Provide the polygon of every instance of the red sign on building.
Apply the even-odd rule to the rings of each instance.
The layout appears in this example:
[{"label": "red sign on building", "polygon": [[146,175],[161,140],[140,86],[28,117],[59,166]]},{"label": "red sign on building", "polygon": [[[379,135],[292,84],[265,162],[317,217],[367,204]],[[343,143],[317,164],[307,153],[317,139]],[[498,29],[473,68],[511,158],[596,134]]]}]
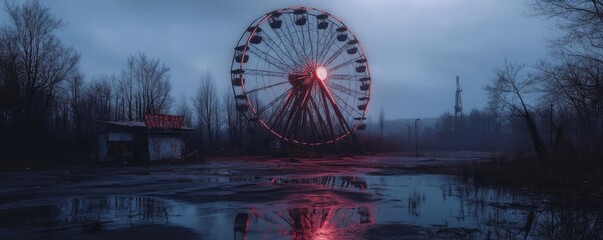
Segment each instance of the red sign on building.
[{"label": "red sign on building", "polygon": [[146,114],[144,118],[145,125],[149,128],[153,128],[174,129],[180,129],[182,126],[184,118],[183,116],[170,115],[156,114]]}]

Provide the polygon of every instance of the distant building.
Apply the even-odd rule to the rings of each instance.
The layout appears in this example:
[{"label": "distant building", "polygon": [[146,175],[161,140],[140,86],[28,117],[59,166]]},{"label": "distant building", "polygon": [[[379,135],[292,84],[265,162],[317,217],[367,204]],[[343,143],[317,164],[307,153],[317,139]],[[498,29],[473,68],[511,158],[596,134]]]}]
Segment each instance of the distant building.
[{"label": "distant building", "polygon": [[97,121],[98,126],[98,144],[97,161],[153,161],[170,159],[173,160],[178,160],[182,159],[185,146],[182,135],[193,129],[186,127],[182,127],[182,117],[169,115],[147,115],[144,122],[126,121],[119,122],[111,121]]}]

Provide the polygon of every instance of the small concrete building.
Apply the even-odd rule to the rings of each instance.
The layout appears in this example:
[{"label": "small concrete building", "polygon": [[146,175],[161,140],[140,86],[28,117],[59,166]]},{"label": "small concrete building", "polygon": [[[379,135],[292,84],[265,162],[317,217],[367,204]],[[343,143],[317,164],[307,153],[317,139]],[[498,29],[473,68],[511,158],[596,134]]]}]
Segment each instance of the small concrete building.
[{"label": "small concrete building", "polygon": [[[181,126],[181,119],[179,124],[157,124],[157,122],[147,121],[148,117],[145,117],[145,122],[125,121],[120,122],[108,121],[96,121],[99,126],[98,139],[98,146],[97,161],[139,161],[178,160],[182,159],[185,150],[185,146],[182,135],[193,129]],[[170,115],[158,115],[161,116],[168,116]]]}]

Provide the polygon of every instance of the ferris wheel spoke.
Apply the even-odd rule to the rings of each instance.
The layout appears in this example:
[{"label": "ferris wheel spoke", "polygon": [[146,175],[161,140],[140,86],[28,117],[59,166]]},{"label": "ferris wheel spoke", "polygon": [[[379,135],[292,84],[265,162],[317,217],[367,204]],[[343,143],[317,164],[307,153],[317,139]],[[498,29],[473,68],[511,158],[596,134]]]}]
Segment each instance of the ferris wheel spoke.
[{"label": "ferris wheel spoke", "polygon": [[301,99],[299,98],[295,99],[297,100],[294,105],[295,105],[295,109],[293,110],[289,116],[285,125],[286,126],[288,127],[289,131],[287,135],[289,136],[290,135],[292,131],[294,131],[300,128],[290,127],[290,124],[295,124],[299,122],[299,119],[301,115],[305,110],[306,104],[308,100],[308,97],[311,91],[309,89],[305,89],[303,93],[303,97]]},{"label": "ferris wheel spoke", "polygon": [[343,109],[348,115],[349,116],[355,116],[355,114],[363,114],[354,108],[354,106],[349,105],[342,97],[335,93],[332,94],[336,97],[336,102],[340,102],[340,105],[344,107]]},{"label": "ferris wheel spoke", "polygon": [[349,60],[348,60],[329,69],[328,71],[333,72],[341,68],[349,65],[354,63],[361,58],[354,58]]},{"label": "ferris wheel spoke", "polygon": [[[309,59],[305,52],[304,46],[304,42],[300,39],[299,32],[296,28],[295,30],[295,26],[293,26],[294,30],[292,31],[289,30],[289,25],[286,25],[289,31],[294,33],[297,40],[297,44],[294,45],[296,46],[300,46],[302,47],[301,52],[301,54],[298,52],[297,51],[298,57],[303,58],[305,63],[309,62]],[[288,15],[288,16],[292,23],[296,21],[291,17],[293,17],[292,15]],[[295,42],[295,40],[292,41]],[[292,38],[293,40],[293,37]]]},{"label": "ferris wheel spoke", "polygon": [[[291,64],[295,64],[294,62],[290,63],[286,60],[288,59],[283,58],[283,55],[276,51],[274,46],[272,45],[276,45],[273,40],[272,40],[268,34],[266,34],[264,40],[265,44],[268,48],[268,50],[262,50],[259,48],[255,46],[253,47],[255,48],[259,51],[266,55],[268,55],[272,58],[277,59],[283,65],[287,65],[290,69],[291,65]],[[271,52],[275,54],[273,56]]]},{"label": "ferris wheel spoke", "polygon": [[334,61],[346,50],[347,44],[345,44],[340,47],[331,55],[324,61],[322,61],[324,59],[321,59],[321,60],[322,64],[326,66],[331,64]]},{"label": "ferris wheel spoke", "polygon": [[289,107],[287,108],[290,110],[286,111],[286,117],[284,116],[275,120],[280,121],[279,124],[286,138],[287,136],[288,138],[288,132],[290,128],[289,125],[291,119],[296,112],[300,109],[295,107],[299,105],[300,104],[298,104],[300,100],[298,95],[293,93],[293,97]]},{"label": "ferris wheel spoke", "polygon": [[331,50],[332,46],[336,44],[334,43],[336,34],[332,33],[330,37],[328,46],[325,46],[319,55],[319,56],[317,59],[317,61],[321,63],[322,65],[326,65],[324,60]]},{"label": "ferris wheel spoke", "polygon": [[322,102],[325,110],[330,130],[333,133],[332,136],[335,136],[335,130],[337,129],[341,131],[345,131],[345,127],[343,126],[341,121],[337,122],[334,120],[339,120],[339,118],[329,99],[328,93],[324,91],[322,89],[320,90],[321,98]]},{"label": "ferris wheel spoke", "polygon": [[318,34],[319,38],[317,41],[317,54],[315,59],[318,63],[322,62],[320,61],[323,57],[328,51],[334,43],[335,42],[334,25],[330,19],[329,21],[329,26],[325,29],[321,30],[320,29]]},{"label": "ferris wheel spoke", "polygon": [[266,62],[282,71],[287,72],[294,68],[291,67],[291,66],[285,63],[266,52],[254,46],[254,49],[249,49],[248,53],[249,52],[255,55]]},{"label": "ferris wheel spoke", "polygon": [[[289,113],[286,119],[283,123],[285,123],[282,125],[286,137],[290,137],[291,135],[291,131],[293,131],[294,126],[291,125],[291,121],[297,114],[297,113],[302,110],[299,108],[292,108],[289,112]],[[299,104],[295,104],[300,101],[299,100],[297,97],[293,103],[292,102],[293,106],[297,106]],[[295,121],[292,122],[295,123]]]},{"label": "ferris wheel spoke", "polygon": [[[292,59],[300,59],[298,51],[290,34],[285,33],[281,26],[279,29],[279,31],[273,29],[273,32],[278,36],[280,41],[285,45],[285,41],[282,40],[285,39],[288,45],[284,46],[286,50],[287,49],[293,49],[292,53],[296,55],[294,56],[288,53],[288,56]],[[298,61],[294,61],[296,64],[301,65]],[[283,24],[288,28],[286,29],[289,29],[287,24]]]},{"label": "ferris wheel spoke", "polygon": [[[327,122],[325,122],[325,120],[321,115],[321,111],[319,110],[319,106],[314,99],[315,98],[311,98],[311,102],[315,111],[324,136],[331,136],[332,141],[333,139],[334,141],[335,135],[331,122],[329,112],[327,107],[326,102],[323,103],[325,103],[324,107],[325,117],[327,118]],[[330,125],[330,127],[328,126],[326,125]]]},{"label": "ferris wheel spoke", "polygon": [[344,74],[331,74],[333,75],[329,75],[328,78],[330,80],[357,80],[365,75]]},{"label": "ferris wheel spoke", "polygon": [[292,53],[295,54],[292,58],[299,59],[297,62],[297,67],[303,66],[307,61],[307,59],[300,53],[296,43],[291,34],[283,34],[287,40],[288,40],[289,44],[288,48],[293,49]]},{"label": "ferris wheel spoke", "polygon": [[307,41],[310,45],[310,52],[309,56],[313,58],[314,54],[314,45],[312,35],[313,35],[311,31],[311,26],[316,26],[316,23],[314,23],[309,19],[314,19],[316,18],[312,18],[308,17],[308,22],[309,23],[305,24],[307,32],[308,37],[308,41]]},{"label": "ferris wheel spoke", "polygon": [[[282,62],[287,62],[280,56],[285,56],[287,59],[291,61],[291,64],[296,65],[301,65],[301,63],[297,62],[292,56],[291,54],[283,49],[281,45],[285,45],[282,38],[281,37],[273,28],[272,31],[280,41],[280,44],[277,44],[272,38],[269,34],[266,34],[266,38],[265,41],[269,44],[267,44],[272,51],[284,61]],[[276,50],[277,48],[279,51],[278,53]],[[277,46],[275,47],[272,46]]]},{"label": "ferris wheel spoke", "polygon": [[[302,25],[302,29],[298,30],[299,34],[296,35],[298,35],[298,39],[300,42],[300,46],[302,47],[302,51],[306,57],[306,59],[310,59],[310,58],[307,54],[308,47],[307,44],[306,37],[305,35],[303,26]],[[306,23],[305,26],[309,25],[309,23]]]},{"label": "ferris wheel spoke", "polygon": [[331,105],[332,109],[334,110],[335,114],[343,128],[347,131],[351,131],[351,129],[346,122],[344,117],[340,109],[333,96],[333,95],[329,89],[325,84],[321,82],[321,88],[325,95],[326,95],[327,99]]},{"label": "ferris wheel spoke", "polygon": [[267,104],[257,111],[257,114],[260,114],[264,112],[281,100],[285,98],[291,91],[291,89],[289,89],[271,101],[267,103]]},{"label": "ferris wheel spoke", "polygon": [[[291,53],[291,51],[286,51],[286,49],[290,49],[294,47],[293,41],[286,37],[281,28],[281,33],[273,28],[271,28],[272,30],[271,32],[275,34],[278,41],[279,39],[280,44],[277,44],[268,33],[267,36],[267,41],[269,41],[276,45],[282,54],[289,58],[294,65],[298,65],[298,66],[302,65],[298,58],[294,58],[294,57]],[[284,47],[285,49],[282,48]]]},{"label": "ferris wheel spoke", "polygon": [[366,94],[364,92],[360,92],[349,88],[330,81],[326,84],[329,86],[333,89],[351,96],[362,96]]},{"label": "ferris wheel spoke", "polygon": [[339,106],[335,103],[333,103],[333,107],[336,111],[336,116],[341,125],[339,126],[342,128],[342,132],[347,132],[352,131],[352,129],[348,124],[343,113],[339,108]]},{"label": "ferris wheel spoke", "polygon": [[318,29],[316,29],[316,37],[315,41],[316,45],[314,57],[315,58],[313,59],[317,61],[319,58],[321,50],[321,44],[324,40],[323,39],[324,33],[322,32],[325,32]]},{"label": "ferris wheel spoke", "polygon": [[[311,27],[316,25],[317,24],[312,21],[316,18],[307,17],[307,23],[303,25],[301,30],[300,30],[302,38],[302,45],[304,48],[304,52],[309,60],[314,60],[313,57],[314,47],[312,35],[311,30],[310,32]],[[306,30],[304,33],[304,29]]]},{"label": "ferris wheel spoke", "polygon": [[314,110],[309,108],[313,106],[313,97],[310,97],[308,104],[308,111],[306,111],[307,116],[309,120],[308,121],[310,124],[310,129],[313,133],[312,137],[313,139],[321,135],[320,132],[322,131],[322,127],[320,125],[320,121],[318,120],[318,116],[319,112],[316,111],[312,111]]},{"label": "ferris wheel spoke", "polygon": [[[290,49],[293,49],[293,53],[295,53],[295,57],[298,59],[302,60],[302,62],[306,62],[307,60],[299,51],[296,43],[292,35],[295,33],[295,29],[293,29],[294,31],[291,30],[289,26],[291,24],[283,24],[289,34],[287,34],[283,28],[279,28],[283,36],[288,40]],[[291,23],[295,21],[291,19],[291,17],[290,16],[288,19]]]},{"label": "ferris wheel spoke", "polygon": [[[304,116],[304,112],[307,112],[307,105],[311,94],[311,90],[307,89],[305,92],[304,96],[299,107],[295,117],[293,120],[293,123],[299,123],[301,119],[302,121],[301,120],[302,125],[304,123],[303,120],[305,120]],[[304,128],[293,128],[291,129],[297,130],[306,129]]]},{"label": "ferris wheel spoke", "polygon": [[325,31],[322,36],[323,36],[323,40],[321,44],[322,48],[319,53],[316,60],[319,62],[323,62],[322,61],[326,55],[337,41],[336,40],[336,31],[333,29],[337,26],[336,25],[332,20],[330,25],[329,23],[328,31]]},{"label": "ferris wheel spoke", "polygon": [[[319,42],[320,36],[320,32],[318,28],[319,27],[313,28],[311,32],[308,29],[309,34],[313,34],[310,36],[314,36],[315,37],[310,39],[314,47],[312,52],[312,56],[313,60],[316,60],[318,55]],[[316,26],[318,23],[318,19],[316,23],[315,22]]]},{"label": "ferris wheel spoke", "polygon": [[278,78],[285,79],[288,77],[288,73],[283,72],[271,71],[264,70],[250,69],[246,69],[244,73],[244,75],[252,75],[268,77],[274,77]]},{"label": "ferris wheel spoke", "polygon": [[[313,132],[311,139],[315,139],[320,138],[321,134],[323,136],[328,136],[328,132],[325,132],[325,128],[324,128],[322,119],[319,111],[306,111],[308,119],[310,119],[308,121],[311,125],[309,129]],[[311,105],[315,107],[314,105],[314,101],[313,97],[310,97],[310,102],[309,100],[308,105]]]},{"label": "ferris wheel spoke", "polygon": [[[307,57],[306,52],[305,43],[303,35],[303,27],[301,31],[298,30],[296,26],[293,26],[296,39],[297,39],[297,46],[300,46],[301,48],[301,52],[306,61],[307,62],[309,58]],[[292,15],[287,15],[291,18],[292,18],[294,17]],[[302,35],[300,39],[300,31]],[[296,22],[293,19],[292,20],[292,22]]]},{"label": "ferris wheel spoke", "polygon": [[[334,140],[336,135],[333,129],[333,124],[331,121],[330,111],[328,109],[328,105],[324,104],[325,102],[322,101],[322,96],[319,88],[315,95],[312,99],[312,104],[316,113],[319,124],[321,127],[322,131],[321,131],[324,136],[331,140]],[[317,100],[319,101],[317,104]],[[323,103],[323,105],[320,104]]]},{"label": "ferris wheel spoke", "polygon": [[285,81],[286,82],[282,82],[266,86],[262,87],[247,91],[245,93],[249,95],[250,94],[260,91],[264,90],[281,85],[286,84],[284,83],[289,83]]},{"label": "ferris wheel spoke", "polygon": [[347,114],[348,117],[354,115],[351,113],[360,113],[355,110],[354,106],[351,105],[345,101],[343,97],[342,97],[338,94],[334,92],[331,92],[334,97],[335,101],[340,109],[343,111],[341,112]]},{"label": "ferris wheel spoke", "polygon": [[282,127],[283,113],[284,115],[287,109],[288,109],[291,102],[292,99],[293,101],[294,95],[290,90],[287,96],[287,98],[279,108],[279,109],[276,114],[272,115],[269,119],[268,122],[272,124],[270,125],[275,128],[281,129]]}]

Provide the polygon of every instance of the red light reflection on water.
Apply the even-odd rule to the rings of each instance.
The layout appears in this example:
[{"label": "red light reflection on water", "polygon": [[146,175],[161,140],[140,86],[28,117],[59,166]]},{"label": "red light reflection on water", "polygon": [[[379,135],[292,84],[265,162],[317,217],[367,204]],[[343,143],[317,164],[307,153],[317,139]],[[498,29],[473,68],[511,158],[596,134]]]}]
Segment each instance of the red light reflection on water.
[{"label": "red light reflection on water", "polygon": [[[292,194],[286,197],[282,202],[269,206],[255,206],[247,213],[238,213],[237,218],[244,215],[248,219],[241,219],[235,222],[235,239],[246,239],[248,234],[263,233],[264,238],[269,239],[279,236],[289,236],[293,239],[341,239],[341,235],[347,229],[352,229],[360,225],[373,223],[373,207],[371,203],[357,203],[330,191],[322,191],[312,194]],[[321,177],[309,179],[289,179],[277,178],[271,179],[271,183],[278,183],[307,184],[342,187],[351,187],[362,190],[366,188],[366,183],[352,177]],[[245,224],[244,228],[237,228],[239,222]]]}]

